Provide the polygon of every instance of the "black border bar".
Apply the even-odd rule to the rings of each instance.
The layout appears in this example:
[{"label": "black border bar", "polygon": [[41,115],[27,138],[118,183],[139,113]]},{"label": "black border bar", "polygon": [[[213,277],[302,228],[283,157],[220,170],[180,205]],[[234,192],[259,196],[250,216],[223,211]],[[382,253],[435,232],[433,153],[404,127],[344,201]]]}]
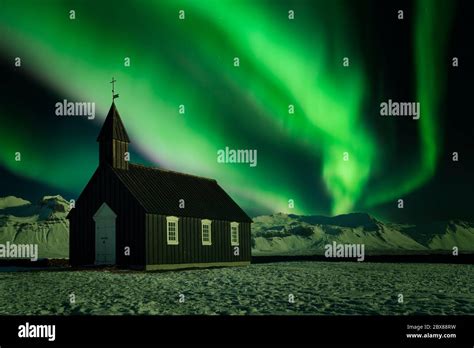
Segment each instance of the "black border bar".
[{"label": "black border bar", "polygon": [[[472,347],[474,343],[474,316],[62,316],[0,316],[0,346],[4,348],[11,344],[102,344],[125,344],[129,345],[146,344],[221,344],[283,344],[287,345],[304,344],[374,344],[447,345],[451,346],[460,344]],[[45,338],[18,338],[19,326],[26,323],[40,325],[55,325],[56,338],[54,342],[50,342]],[[415,325],[433,328],[429,330],[420,330],[419,333],[455,333],[457,338],[407,338],[407,334],[417,332],[406,328]],[[457,329],[433,329],[444,325],[455,325]]]}]

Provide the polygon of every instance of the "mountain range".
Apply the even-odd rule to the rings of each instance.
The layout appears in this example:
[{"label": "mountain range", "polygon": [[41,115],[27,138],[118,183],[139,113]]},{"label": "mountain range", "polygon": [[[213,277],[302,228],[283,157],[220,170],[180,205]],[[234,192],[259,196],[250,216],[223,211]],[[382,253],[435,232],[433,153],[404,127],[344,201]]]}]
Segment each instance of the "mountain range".
[{"label": "mountain range", "polygon": [[67,258],[69,247],[69,222],[66,217],[70,209],[69,204],[63,197],[57,195],[55,196],[46,196],[34,204],[24,199],[11,196],[0,198],[0,244],[6,244],[7,241],[17,244],[38,244],[39,258]]},{"label": "mountain range", "polygon": [[355,213],[340,215],[332,217],[320,216],[303,216],[279,213],[277,214],[260,216],[253,218],[252,232],[253,238],[252,255],[318,255],[324,253],[324,246],[335,242],[339,244],[364,244],[366,254],[394,254],[431,253],[441,253],[452,252],[454,247],[458,248],[459,253],[474,253],[474,223],[458,220],[441,221],[422,224],[399,224],[380,221],[366,213]]},{"label": "mountain range", "polygon": [[[474,253],[474,223],[460,220],[454,220],[416,224],[399,224],[381,221],[366,213],[352,213],[332,217],[320,216],[303,216],[292,214],[277,213],[253,218],[252,231],[252,252],[253,256],[270,255],[323,255],[325,245],[335,242],[339,244],[365,244],[365,253],[377,255],[391,254],[442,253],[452,252],[453,247],[457,247],[460,253]],[[70,203],[60,195],[46,196],[37,202],[32,203],[24,199],[12,196],[0,198],[0,244],[10,243],[23,244],[38,243],[39,258],[67,258],[69,242],[69,223],[66,217],[70,209]]]}]

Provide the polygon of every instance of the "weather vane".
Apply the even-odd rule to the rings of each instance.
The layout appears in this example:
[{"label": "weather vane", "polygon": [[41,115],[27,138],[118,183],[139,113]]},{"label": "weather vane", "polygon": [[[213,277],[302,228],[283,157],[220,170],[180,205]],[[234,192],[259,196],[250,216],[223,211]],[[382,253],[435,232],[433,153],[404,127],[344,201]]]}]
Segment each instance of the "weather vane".
[{"label": "weather vane", "polygon": [[112,83],[112,91],[113,101],[114,99],[119,97],[119,94],[115,94],[115,83],[116,81],[114,77],[112,77],[112,81],[109,83]]}]

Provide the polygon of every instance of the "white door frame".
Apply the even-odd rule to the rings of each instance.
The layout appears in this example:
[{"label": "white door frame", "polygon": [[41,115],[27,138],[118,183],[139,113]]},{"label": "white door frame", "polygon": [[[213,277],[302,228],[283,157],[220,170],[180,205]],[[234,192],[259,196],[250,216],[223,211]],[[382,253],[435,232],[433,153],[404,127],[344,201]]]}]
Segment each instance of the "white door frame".
[{"label": "white door frame", "polygon": [[97,265],[114,264],[116,263],[116,229],[115,222],[117,216],[109,206],[104,202],[93,216],[95,223],[95,259],[94,263]]}]

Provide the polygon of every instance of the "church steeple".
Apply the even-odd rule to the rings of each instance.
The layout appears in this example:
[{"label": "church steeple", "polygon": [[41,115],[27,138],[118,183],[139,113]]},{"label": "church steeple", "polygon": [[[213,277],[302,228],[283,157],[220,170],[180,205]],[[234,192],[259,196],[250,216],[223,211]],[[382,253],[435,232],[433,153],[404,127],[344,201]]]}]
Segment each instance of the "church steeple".
[{"label": "church steeple", "polygon": [[130,156],[128,150],[128,145],[130,141],[114,102],[113,102],[97,139],[99,143],[99,165],[108,164],[115,168],[128,170],[128,161]]}]

